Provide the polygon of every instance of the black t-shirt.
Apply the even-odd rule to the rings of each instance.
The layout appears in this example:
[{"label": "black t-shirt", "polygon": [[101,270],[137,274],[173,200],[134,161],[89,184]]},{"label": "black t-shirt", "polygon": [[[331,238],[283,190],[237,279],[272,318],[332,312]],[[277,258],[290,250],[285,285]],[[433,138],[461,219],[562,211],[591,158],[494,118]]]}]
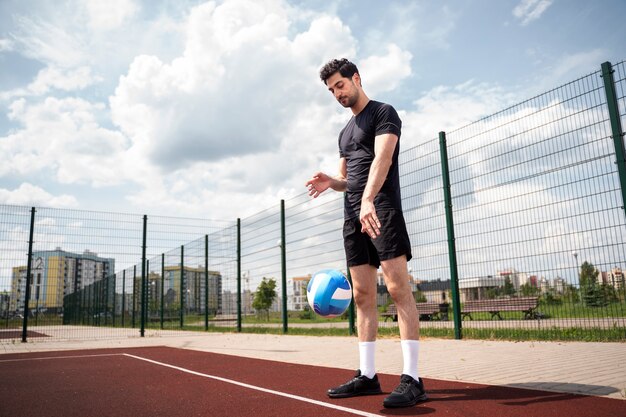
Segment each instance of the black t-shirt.
[{"label": "black t-shirt", "polygon": [[[391,105],[371,100],[357,116],[353,116],[339,134],[339,145],[340,157],[346,158],[347,170],[347,186],[344,210],[346,219],[357,217],[360,211],[362,195],[366,186],[371,165],[375,156],[375,136],[390,133],[400,138],[401,128],[401,121],[396,111]],[[396,209],[401,210],[401,200],[398,164],[399,140],[393,154],[392,162],[386,179],[374,201],[376,209]]]}]

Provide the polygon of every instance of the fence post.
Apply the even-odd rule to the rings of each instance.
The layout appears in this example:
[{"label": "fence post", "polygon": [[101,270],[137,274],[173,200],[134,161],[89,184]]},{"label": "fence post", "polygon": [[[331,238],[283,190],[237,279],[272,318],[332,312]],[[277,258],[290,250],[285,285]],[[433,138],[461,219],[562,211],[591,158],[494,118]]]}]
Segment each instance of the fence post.
[{"label": "fence post", "polygon": [[617,161],[618,170],[622,199],[622,207],[626,212],[626,155],[623,137],[624,135],[621,124],[619,108],[615,87],[615,83],[613,75],[614,71],[610,62],[606,61],[601,65],[603,82],[611,125],[612,135]]},{"label": "fence post", "polygon": [[209,312],[209,292],[208,288],[209,286],[208,271],[209,249],[209,242],[208,235],[205,235],[205,292],[204,296],[205,300],[205,331],[209,331],[208,330],[209,321],[208,323]]},{"label": "fence post", "polygon": [[84,289],[79,292],[78,280],[79,278],[79,269],[78,267],[79,261],[78,259],[75,260],[74,277],[74,294],[76,295],[75,314],[74,324],[84,324],[84,296],[85,292]]},{"label": "fence post", "polygon": [[286,242],[285,219],[285,203],[283,199],[281,199],[280,213],[281,223],[281,242],[280,246],[281,250],[281,275],[282,297],[283,328],[283,333],[288,333],[288,320],[287,297],[287,284],[286,257]]},{"label": "fence post", "polygon": [[164,291],[165,269],[164,262],[165,264],[165,255],[166,254],[162,253],[161,258],[161,288],[160,295],[161,293],[160,306],[160,328],[163,329],[164,327],[164,298],[165,294]]},{"label": "fence post", "polygon": [[141,337],[144,337],[145,333],[146,318],[147,312],[147,292],[146,259],[146,251],[147,229],[147,215],[143,215],[143,227],[142,250],[142,272],[141,280],[142,284],[141,289],[141,327],[140,331]]},{"label": "fence post", "polygon": [[[348,309],[349,329],[349,335],[351,336],[355,334],[356,333],[355,320],[355,315],[354,296],[352,293],[352,299]],[[353,288],[352,280],[349,266],[346,263],[347,273],[347,278],[350,283],[351,287]]]},{"label": "fence post", "polygon": [[237,331],[240,332],[242,331],[241,303],[241,240],[241,219],[237,218],[237,266],[236,265],[237,271],[236,270],[237,278]]},{"label": "fence post", "polygon": [[148,217],[144,213],[143,218],[143,239],[141,245],[141,328],[139,332],[143,338],[146,331],[146,228],[148,221]]},{"label": "fence post", "polygon": [[137,285],[136,281],[137,275],[136,271],[137,267],[135,264],[133,267],[133,283],[132,288],[133,286],[132,301],[133,301],[132,308],[132,328],[135,328],[135,316],[137,297],[136,291],[137,289]]},{"label": "fence post", "polygon": [[445,132],[439,132],[441,162],[443,185],[447,232],[448,238],[448,248],[450,268],[453,311],[455,339],[462,339],[462,327],[459,290],[458,285],[458,276],[456,252],[454,228],[452,204],[451,197],[449,171],[447,150],[446,137]]},{"label": "fence post", "polygon": [[113,290],[112,311],[112,326],[116,328],[116,285],[117,274],[115,272],[113,275]]},{"label": "fence post", "polygon": [[24,300],[23,318],[22,341],[23,343],[27,342],[27,332],[29,311],[30,293],[30,289],[32,277],[31,273],[32,263],[32,251],[34,235],[34,228],[35,214],[36,210],[34,206],[31,209],[30,227],[28,247],[28,253],[26,277],[25,299]]},{"label": "fence post", "polygon": [[180,273],[180,328],[182,329],[184,325],[184,308],[185,304],[184,283],[184,245],[181,245]]},{"label": "fence post", "polygon": [[125,323],[126,303],[125,282],[125,279],[126,271],[125,268],[122,272],[122,297],[121,318],[121,327],[125,327]]}]

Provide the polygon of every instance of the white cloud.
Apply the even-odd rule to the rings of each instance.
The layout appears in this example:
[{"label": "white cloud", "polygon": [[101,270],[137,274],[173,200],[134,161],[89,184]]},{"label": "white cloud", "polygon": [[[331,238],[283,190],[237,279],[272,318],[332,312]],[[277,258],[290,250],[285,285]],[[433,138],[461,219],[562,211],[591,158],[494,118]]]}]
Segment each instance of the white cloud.
[{"label": "white cloud", "polygon": [[103,110],[103,105],[76,98],[60,99],[49,97],[41,102],[30,104],[24,99],[15,100],[10,107],[9,119],[24,126],[0,139],[0,152],[8,156],[0,168],[0,176],[13,175],[29,175],[50,170],[56,174],[56,179],[62,183],[84,183],[97,186],[117,184],[131,175],[125,172],[133,165],[125,160],[126,138],[118,132],[102,128],[98,123],[96,115]]},{"label": "white cloud", "polygon": [[373,96],[380,92],[391,91],[398,87],[399,83],[407,77],[411,75],[411,62],[412,56],[410,52],[403,50],[395,44],[390,44],[386,46],[387,54],[383,56],[371,56],[361,61],[360,65],[362,69],[358,70],[363,73],[362,79],[367,92]]},{"label": "white cloud", "polygon": [[65,28],[48,21],[44,21],[23,16],[16,16],[15,18],[17,29],[13,36],[13,40],[17,47],[24,56],[61,68],[70,68],[80,66],[87,60],[88,52],[88,47],[84,39],[69,30],[69,28]]},{"label": "white cloud", "polygon": [[552,65],[546,65],[546,70],[541,79],[540,86],[545,89],[552,88],[560,84],[589,73],[600,70],[600,65],[606,58],[607,52],[603,49],[594,49],[587,51],[583,51],[571,54],[565,54],[554,60]]},{"label": "white cloud", "polygon": [[548,8],[552,4],[553,0],[523,0],[513,9],[513,15],[521,21],[521,25],[524,26],[535,20],[539,19],[541,16]]},{"label": "white cloud", "polygon": [[4,38],[0,38],[0,52],[3,52],[12,51],[14,46],[12,41],[9,39]]},{"label": "white cloud", "polygon": [[28,183],[23,183],[15,190],[0,189],[0,202],[3,204],[27,206],[41,206],[63,208],[77,207],[78,203],[75,197],[70,195],[64,194],[57,196],[51,194],[39,187]]},{"label": "white cloud", "polygon": [[88,14],[90,26],[96,30],[108,30],[116,28],[120,26],[126,21],[134,16],[140,8],[133,0],[109,0],[105,2],[98,0],[88,0],[84,5]]},{"label": "white cloud", "polygon": [[[290,193],[303,191],[306,178],[321,167],[337,170],[336,134],[350,116],[327,93],[318,76],[318,70],[328,59],[340,56],[356,56],[357,45],[348,28],[338,17],[314,13],[307,14],[308,25],[296,33],[292,25],[295,10],[282,1],[258,2],[236,0],[219,4],[207,3],[192,9],[188,15],[183,53],[167,62],[156,56],[140,55],[135,58],[110,99],[110,113],[105,105],[85,99],[47,97],[38,101],[24,97],[78,90],[101,81],[78,55],[68,67],[57,66],[54,52],[72,45],[63,31],[52,30],[50,45],[39,41],[44,28],[53,28],[54,24],[33,19],[22,20],[22,30],[31,24],[35,29],[30,37],[20,32],[21,49],[50,63],[25,89],[4,93],[4,99],[12,99],[7,117],[17,126],[0,141],[0,151],[9,157],[0,170],[0,176],[20,176],[52,173],[51,178],[63,184],[117,185],[138,183],[144,190],[126,197],[138,207],[144,207],[150,200],[179,213],[181,204],[194,203],[193,213],[204,215],[214,205],[231,214],[223,205],[213,204],[217,196],[232,195],[232,201],[248,201],[260,192],[267,192],[269,205],[278,192]],[[398,63],[408,55],[396,46],[389,46],[386,57]],[[102,127],[108,117],[121,128],[121,132]],[[370,81],[372,88],[386,79]],[[95,40],[87,37],[84,44],[92,44]]]},{"label": "white cloud", "polygon": [[455,86],[438,86],[426,92],[414,102],[415,108],[400,113],[403,123],[403,130],[402,137],[406,147],[437,137],[438,132],[460,127],[493,113],[514,102],[518,98],[514,92],[507,92],[497,84],[479,83],[472,80]]},{"label": "white cloud", "polygon": [[7,101],[17,97],[38,96],[44,95],[48,93],[52,90],[67,91],[74,91],[81,90],[95,83],[103,81],[101,77],[92,75],[90,67],[83,66],[75,69],[66,69],[50,66],[39,71],[35,79],[25,88],[20,88],[4,92],[0,92],[0,100]]},{"label": "white cloud", "polygon": [[302,140],[303,131],[295,139],[283,135],[295,122],[294,116],[312,106],[311,98],[327,100],[317,74],[319,67],[330,57],[354,53],[355,43],[348,28],[338,19],[322,15],[316,16],[305,31],[290,38],[288,8],[280,1],[262,3],[237,0],[218,5],[207,3],[193,9],[190,14],[184,53],[168,63],[154,56],[141,56],[136,58],[110,100],[113,120],[133,141],[133,145],[157,165],[172,171],[197,162],[217,161],[237,155],[244,156],[278,150],[283,141]]},{"label": "white cloud", "polygon": [[157,53],[163,56],[169,56],[180,51],[181,27],[181,15],[185,15],[185,5],[172,4],[167,6],[167,10],[161,11],[147,20],[140,12],[140,7],[135,0],[117,0],[106,2],[94,0],[70,0],[61,4],[50,4],[44,0],[32,5],[36,12],[24,14],[16,13],[12,18],[14,26],[7,37],[13,47],[11,49],[30,59],[36,60],[47,66],[62,69],[76,69],[83,66],[93,68],[109,82],[115,83],[121,73],[138,53]]},{"label": "white cloud", "polygon": [[65,71],[61,69],[53,67],[48,67],[40,71],[34,81],[27,88],[35,94],[44,94],[52,89],[56,89],[66,91],[71,91],[83,89],[92,84],[101,80],[101,78],[92,76],[90,67],[82,66],[78,68]]}]

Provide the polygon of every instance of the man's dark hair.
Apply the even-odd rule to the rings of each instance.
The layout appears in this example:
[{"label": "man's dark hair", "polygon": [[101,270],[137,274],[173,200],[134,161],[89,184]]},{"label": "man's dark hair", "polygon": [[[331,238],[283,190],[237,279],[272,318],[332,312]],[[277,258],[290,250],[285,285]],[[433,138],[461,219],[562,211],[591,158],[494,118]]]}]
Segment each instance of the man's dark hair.
[{"label": "man's dark hair", "polygon": [[320,73],[320,77],[322,81],[326,84],[327,79],[331,77],[334,73],[339,72],[341,76],[347,78],[351,78],[354,74],[359,72],[355,64],[344,58],[340,59],[334,59],[330,61],[321,68]]}]

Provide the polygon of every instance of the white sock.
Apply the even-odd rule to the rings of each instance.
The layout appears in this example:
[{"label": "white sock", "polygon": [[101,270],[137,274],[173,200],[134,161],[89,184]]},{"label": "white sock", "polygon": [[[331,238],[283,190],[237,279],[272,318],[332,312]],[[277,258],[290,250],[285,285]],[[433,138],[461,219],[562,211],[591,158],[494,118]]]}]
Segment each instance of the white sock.
[{"label": "white sock", "polygon": [[376,372],[375,365],[375,340],[370,342],[359,342],[359,346],[360,368],[361,374],[371,379],[375,376]]},{"label": "white sock", "polygon": [[403,356],[403,371],[402,373],[410,376],[419,382],[418,364],[419,342],[418,340],[401,340],[401,345]]}]

